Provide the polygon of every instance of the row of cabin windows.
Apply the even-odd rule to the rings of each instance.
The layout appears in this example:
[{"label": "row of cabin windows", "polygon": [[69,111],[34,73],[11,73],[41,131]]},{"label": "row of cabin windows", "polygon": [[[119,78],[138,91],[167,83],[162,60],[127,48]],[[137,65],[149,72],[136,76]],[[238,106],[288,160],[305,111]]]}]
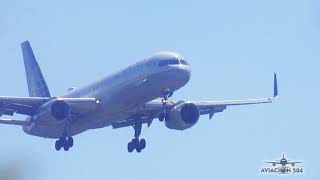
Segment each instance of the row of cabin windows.
[{"label": "row of cabin windows", "polygon": [[183,60],[180,60],[180,61],[176,59],[172,59],[170,60],[166,60],[160,61],[158,65],[161,66],[174,65],[179,64],[188,65],[187,61]]}]

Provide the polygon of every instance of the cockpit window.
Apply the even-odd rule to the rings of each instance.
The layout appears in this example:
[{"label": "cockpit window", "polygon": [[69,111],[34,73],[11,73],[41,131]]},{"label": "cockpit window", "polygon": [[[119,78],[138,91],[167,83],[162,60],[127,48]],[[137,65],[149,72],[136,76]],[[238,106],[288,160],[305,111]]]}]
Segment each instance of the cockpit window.
[{"label": "cockpit window", "polygon": [[188,65],[187,61],[183,60],[180,60],[180,63],[184,65]]},{"label": "cockpit window", "polygon": [[168,64],[170,65],[179,64],[179,60],[174,59],[172,60],[168,60]]},{"label": "cockpit window", "polygon": [[169,59],[171,60],[166,60],[160,61],[158,65],[160,66],[164,66],[171,65],[179,64],[179,60],[175,59]]}]

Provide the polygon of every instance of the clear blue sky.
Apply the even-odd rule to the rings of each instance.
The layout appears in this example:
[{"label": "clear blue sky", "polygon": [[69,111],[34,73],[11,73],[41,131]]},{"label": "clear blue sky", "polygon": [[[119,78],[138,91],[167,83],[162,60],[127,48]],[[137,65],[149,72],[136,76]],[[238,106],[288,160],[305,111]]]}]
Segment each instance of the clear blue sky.
[{"label": "clear blue sky", "polygon": [[[127,154],[126,146],[133,136],[133,129],[129,127],[117,130],[108,127],[101,129],[88,131],[75,137],[75,146],[68,152],[56,152],[54,148],[54,140],[28,136],[18,127],[0,125],[0,174],[11,173],[20,175],[22,180],[93,179],[146,179],[150,180],[179,179],[190,180],[197,179],[319,179],[320,148],[319,144],[320,128],[319,112],[320,88],[319,2],[314,0],[252,1],[248,0],[204,1],[172,1],[168,0],[156,1],[63,1],[5,0],[0,2],[0,29],[1,95],[27,96],[27,89],[21,52],[20,43],[25,40],[30,40],[52,94],[58,96],[66,92],[69,87],[81,85],[105,75],[158,51],[168,50],[181,52],[190,62],[192,70],[191,81],[174,95],[174,99],[210,99],[215,100],[272,96],[272,72],[278,72],[280,97],[274,104],[234,107],[216,115],[209,121],[207,116],[203,116],[193,128],[185,131],[175,131],[167,129],[162,123],[155,121],[150,128],[144,127],[142,137],[147,139],[147,148],[140,154]],[[263,160],[279,159],[283,153],[287,153],[289,159],[302,160],[305,171],[304,176],[290,176],[280,177],[260,174],[258,169],[264,166]]]}]

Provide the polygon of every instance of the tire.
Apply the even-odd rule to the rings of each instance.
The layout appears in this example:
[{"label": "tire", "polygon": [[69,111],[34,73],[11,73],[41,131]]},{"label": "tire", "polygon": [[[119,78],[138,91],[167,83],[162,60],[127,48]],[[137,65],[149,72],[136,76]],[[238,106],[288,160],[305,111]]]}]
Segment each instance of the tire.
[{"label": "tire", "polygon": [[62,146],[60,141],[58,139],[55,143],[55,147],[56,151],[59,151],[60,150]]},{"label": "tire", "polygon": [[74,142],[72,137],[68,137],[66,145],[67,143],[69,147],[73,147]]},{"label": "tire", "polygon": [[69,146],[66,142],[63,147],[65,151],[68,151],[70,147]]},{"label": "tire", "polygon": [[140,153],[142,149],[138,146],[137,145],[136,150],[139,154]]},{"label": "tire", "polygon": [[127,146],[128,151],[129,153],[133,152],[134,148],[135,148],[133,142],[129,142]]},{"label": "tire", "polygon": [[145,139],[141,139],[139,143],[140,150],[141,149],[145,149],[146,145],[146,143]]},{"label": "tire", "polygon": [[133,140],[131,141],[134,146],[136,147],[139,143],[139,139],[137,138],[133,138],[135,139],[131,139]]},{"label": "tire", "polygon": [[63,137],[59,138],[59,140],[61,145],[65,144],[66,140],[66,138],[64,137]]},{"label": "tire", "polygon": [[161,114],[159,117],[159,121],[162,122],[163,122],[165,118],[164,115]]}]

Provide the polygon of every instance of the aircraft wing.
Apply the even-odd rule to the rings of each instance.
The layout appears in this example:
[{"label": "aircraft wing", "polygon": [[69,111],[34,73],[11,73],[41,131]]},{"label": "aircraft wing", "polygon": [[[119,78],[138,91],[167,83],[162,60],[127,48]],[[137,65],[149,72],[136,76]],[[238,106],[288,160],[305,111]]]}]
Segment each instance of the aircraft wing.
[{"label": "aircraft wing", "polygon": [[[195,104],[198,108],[201,116],[202,115],[209,114],[209,119],[211,119],[215,113],[221,112],[225,110],[227,107],[232,106],[247,105],[267,103],[272,103],[275,98],[277,98],[278,94],[277,76],[274,73],[274,79],[273,98],[246,99],[242,100],[231,100],[209,101],[184,101],[186,102]],[[175,106],[175,104],[179,104],[179,101],[172,101],[168,102],[164,107],[160,100],[156,101],[151,101],[145,104],[143,108],[139,110],[138,109],[138,114],[142,114],[143,122],[149,124],[147,125],[151,125],[152,119],[157,118],[163,113],[163,108],[169,110]],[[128,119],[130,120],[126,120],[113,124],[113,128],[118,128],[128,126],[132,126],[134,122],[132,119]]]},{"label": "aircraft wing", "polygon": [[[65,101],[71,107],[71,111],[73,115],[80,115],[84,113],[86,113],[96,108],[100,102],[100,101],[95,98],[59,98],[53,97],[55,98],[45,97],[9,97],[0,96],[0,116],[4,115],[8,115],[12,116],[16,113],[30,116],[35,115],[35,114],[40,106],[49,101],[56,99]],[[0,119],[0,124],[24,125],[28,124],[28,122],[24,120],[6,119]]]},{"label": "aircraft wing", "polygon": [[46,97],[8,97],[0,96],[0,116],[3,115],[11,115],[11,116],[15,113],[26,115],[34,115],[35,112],[41,105],[50,100],[50,98]]},{"label": "aircraft wing", "polygon": [[287,164],[294,164],[292,165],[296,164],[301,163],[303,162],[297,161],[288,161]]},{"label": "aircraft wing", "polygon": [[0,124],[6,124],[15,125],[19,125],[24,126],[29,124],[30,122],[31,121],[21,120],[7,119],[0,119]]},{"label": "aircraft wing", "polygon": [[188,101],[191,103],[195,104],[198,108],[200,112],[201,115],[205,114],[209,114],[209,118],[211,119],[213,114],[218,113],[216,112],[221,112],[227,108],[228,106],[245,105],[257,104],[268,103],[272,103],[273,99],[271,98],[262,98],[260,99],[256,99],[238,100],[231,100],[213,101]]},{"label": "aircraft wing", "polygon": [[278,161],[265,161],[265,163],[276,164],[280,164],[280,160]]},{"label": "aircraft wing", "polygon": [[[273,98],[263,98],[259,99],[255,99],[237,100],[232,100],[212,101],[186,101],[187,103],[191,103],[195,104],[198,108],[200,112],[200,115],[210,114],[209,115],[210,120],[214,114],[219,112],[223,112],[228,106],[249,105],[256,104],[268,103],[272,103],[273,102]],[[145,105],[145,109],[142,110],[143,114],[152,114],[154,118],[158,118],[161,113],[162,113],[163,107],[163,106],[161,101],[151,101]],[[170,101],[169,103],[165,105],[165,109],[170,109],[176,104],[180,102],[176,101],[178,102],[173,101]]]}]

